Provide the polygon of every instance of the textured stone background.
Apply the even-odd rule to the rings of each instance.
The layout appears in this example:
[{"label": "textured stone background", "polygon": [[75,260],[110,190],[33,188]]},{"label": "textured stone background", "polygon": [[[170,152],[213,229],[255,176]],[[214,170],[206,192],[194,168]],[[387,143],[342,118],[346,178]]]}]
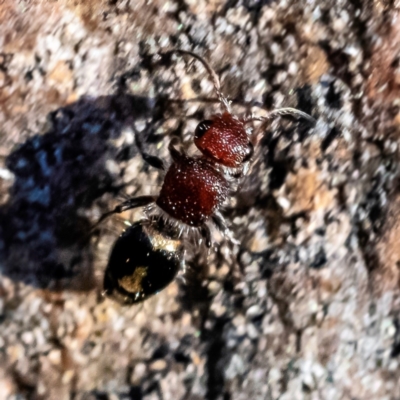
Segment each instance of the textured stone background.
[{"label": "textured stone background", "polygon": [[[400,245],[399,140],[400,126],[400,16],[396,1],[250,0],[100,1],[30,1],[4,0],[0,2],[0,324],[0,399],[225,399],[363,399],[400,400]],[[268,109],[292,106],[312,114],[318,121],[314,129],[302,121],[283,119],[275,121],[265,133],[252,172],[223,211],[240,246],[234,245],[214,232],[215,248],[210,254],[193,244],[188,247],[188,270],[184,282],[178,281],[141,306],[124,308],[102,296],[102,277],[111,245],[123,228],[122,218],[116,216],[90,235],[90,226],[126,195],[157,193],[163,176],[144,164],[134,144],[132,124],[142,131],[148,151],[168,160],[167,144],[174,134],[189,146],[196,123],[218,109],[217,104],[185,100],[216,97],[203,67],[186,57],[160,58],[158,52],[173,48],[191,49],[208,59],[222,79],[224,93],[240,103],[256,102]],[[140,218],[141,210],[121,217],[133,220]],[[238,114],[250,111],[240,105],[234,107]]]}]

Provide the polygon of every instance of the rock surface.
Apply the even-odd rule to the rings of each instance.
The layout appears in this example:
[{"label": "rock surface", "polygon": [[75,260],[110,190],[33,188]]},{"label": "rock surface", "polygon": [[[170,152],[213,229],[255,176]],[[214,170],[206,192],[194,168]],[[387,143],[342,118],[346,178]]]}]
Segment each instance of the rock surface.
[{"label": "rock surface", "polygon": [[[400,400],[400,246],[399,139],[400,133],[400,5],[397,1],[249,0],[225,1],[95,1],[21,2],[6,0],[0,3],[0,303],[0,399],[182,399],[198,400],[319,399]],[[133,125],[142,136],[148,152],[170,161],[167,148],[172,135],[179,137],[189,149],[196,124],[219,109],[215,102],[199,102],[199,98],[215,99],[212,85],[202,65],[186,57],[158,55],[175,47],[194,51],[207,59],[221,78],[223,92],[231,98],[236,114],[261,113],[260,108],[294,107],[315,116],[315,128],[301,120],[282,118],[268,126],[256,153],[256,162],[237,193],[222,210],[239,245],[213,231],[215,248],[209,253],[197,245],[189,246],[185,277],[140,306],[125,308],[102,296],[102,278],[110,249],[123,227],[123,220],[138,220],[142,210],[112,218],[92,232],[94,222],[126,196],[157,194],[163,175],[145,164],[135,145]]]}]

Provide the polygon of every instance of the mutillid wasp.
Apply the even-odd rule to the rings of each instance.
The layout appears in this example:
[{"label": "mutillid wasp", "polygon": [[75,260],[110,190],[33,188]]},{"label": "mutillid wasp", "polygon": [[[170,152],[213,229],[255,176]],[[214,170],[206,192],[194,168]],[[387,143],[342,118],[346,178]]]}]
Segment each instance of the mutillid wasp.
[{"label": "mutillid wasp", "polygon": [[[118,205],[111,211],[103,215],[102,220],[110,215],[139,207],[144,207],[144,217],[127,228],[117,240],[111,252],[104,279],[104,294],[124,304],[133,304],[143,301],[162,290],[172,282],[184,265],[185,253],[183,235],[193,230],[197,230],[208,249],[212,244],[210,223],[226,235],[229,231],[220,210],[225,201],[237,191],[242,178],[246,175],[253,160],[254,151],[260,139],[260,131],[273,118],[283,115],[293,115],[314,122],[313,118],[298,110],[291,108],[276,109],[261,117],[252,115],[241,117],[234,115],[231,110],[231,104],[221,91],[219,78],[209,63],[200,56],[192,52],[183,50],[174,50],[171,52],[192,57],[200,61],[210,75],[222,112],[200,122],[194,131],[194,144],[199,151],[198,155],[191,156],[185,153],[176,139],[170,141],[168,148],[172,161],[167,169],[162,160],[154,156],[148,156],[144,159],[152,166],[166,172],[160,192],[152,196],[142,196],[131,198]],[[249,130],[248,125],[256,121],[262,122],[259,129]]]}]

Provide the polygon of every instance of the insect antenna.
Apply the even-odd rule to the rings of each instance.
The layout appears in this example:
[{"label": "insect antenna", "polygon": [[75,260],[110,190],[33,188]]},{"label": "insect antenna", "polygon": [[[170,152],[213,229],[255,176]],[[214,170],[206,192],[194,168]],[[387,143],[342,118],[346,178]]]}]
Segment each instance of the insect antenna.
[{"label": "insect antenna", "polygon": [[258,116],[252,115],[249,117],[245,119],[245,123],[247,123],[255,121],[267,122],[271,120],[276,117],[281,116],[290,115],[299,117],[304,119],[315,125],[316,121],[313,117],[306,113],[294,108],[288,107],[286,108],[280,108],[270,111],[267,116]]},{"label": "insect antenna", "polygon": [[215,71],[207,61],[197,54],[190,51],[180,49],[170,50],[171,53],[175,52],[184,55],[188,55],[196,59],[201,62],[209,74],[214,87],[215,92],[222,107],[225,111],[230,113],[231,111],[230,107],[230,103],[221,91],[220,81]]},{"label": "insect antenna", "polygon": [[316,123],[316,120],[308,114],[297,109],[288,107],[289,108],[281,108],[270,111],[266,116],[260,116],[252,115],[244,119],[244,124],[250,123],[256,121],[262,122],[261,126],[251,135],[253,144],[257,144],[260,139],[260,133],[267,124],[274,118],[282,116],[289,115],[305,119],[307,121],[312,124],[313,127]]}]

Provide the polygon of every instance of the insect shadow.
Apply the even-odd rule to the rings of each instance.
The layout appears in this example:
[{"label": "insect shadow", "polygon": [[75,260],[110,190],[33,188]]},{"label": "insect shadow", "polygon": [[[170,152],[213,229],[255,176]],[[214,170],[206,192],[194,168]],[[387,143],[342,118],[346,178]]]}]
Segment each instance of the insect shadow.
[{"label": "insect shadow", "polygon": [[50,113],[48,117],[51,127],[47,133],[30,137],[7,157],[6,166],[16,177],[10,190],[8,202],[0,208],[0,272],[15,281],[20,281],[38,288],[58,290],[65,289],[83,291],[92,289],[95,284],[93,267],[94,249],[90,242],[91,222],[81,212],[89,207],[106,192],[117,194],[122,188],[115,185],[115,178],[106,167],[106,160],[116,161],[129,160],[138,152],[135,146],[116,148],[110,141],[119,137],[123,129],[134,120],[153,116],[156,105],[154,99],[123,94],[92,99],[83,98],[77,102]]}]

